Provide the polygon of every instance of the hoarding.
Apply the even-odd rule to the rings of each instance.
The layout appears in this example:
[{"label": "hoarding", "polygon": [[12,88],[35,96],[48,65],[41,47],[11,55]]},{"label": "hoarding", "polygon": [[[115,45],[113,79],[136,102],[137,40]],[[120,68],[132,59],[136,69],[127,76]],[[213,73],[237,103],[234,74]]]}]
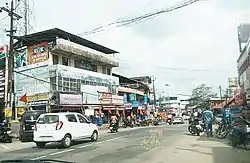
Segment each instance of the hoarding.
[{"label": "hoarding", "polygon": [[48,42],[42,42],[42,43],[32,46],[28,46],[28,59],[29,65],[32,64],[43,62],[47,60],[48,60],[49,53],[48,46]]},{"label": "hoarding", "polygon": [[2,45],[4,46],[0,46],[0,59],[5,58],[7,55],[8,50],[8,46],[6,45]]}]

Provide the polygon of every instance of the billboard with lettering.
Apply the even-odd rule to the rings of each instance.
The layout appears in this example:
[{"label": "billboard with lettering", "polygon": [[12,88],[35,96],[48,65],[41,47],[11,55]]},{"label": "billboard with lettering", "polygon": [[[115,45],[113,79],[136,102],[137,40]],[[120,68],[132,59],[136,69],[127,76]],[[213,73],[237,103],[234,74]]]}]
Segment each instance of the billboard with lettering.
[{"label": "billboard with lettering", "polygon": [[37,63],[43,62],[47,60],[48,60],[49,53],[48,48],[48,42],[43,42],[41,43],[36,45],[28,46],[28,61],[29,65]]}]

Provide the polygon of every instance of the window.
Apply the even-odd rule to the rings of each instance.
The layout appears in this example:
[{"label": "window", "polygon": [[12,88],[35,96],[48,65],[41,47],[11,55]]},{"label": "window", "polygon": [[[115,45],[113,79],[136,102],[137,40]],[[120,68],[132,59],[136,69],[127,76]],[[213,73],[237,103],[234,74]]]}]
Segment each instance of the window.
[{"label": "window", "polygon": [[69,122],[77,122],[76,116],[73,114],[70,114],[66,115],[66,117],[67,118]]},{"label": "window", "polygon": [[50,77],[50,84],[51,90],[56,90],[56,77]]},{"label": "window", "polygon": [[70,61],[69,58],[65,57],[62,57],[62,65],[69,66],[70,66],[69,61]]},{"label": "window", "polygon": [[79,120],[80,123],[87,123],[87,120],[82,116],[78,114],[77,116]]},{"label": "window", "polygon": [[70,78],[70,89],[69,87],[70,91],[77,91],[77,86],[76,79],[74,79]]},{"label": "window", "polygon": [[38,121],[38,124],[50,124],[59,122],[59,116],[57,115],[45,115],[41,117],[40,117]]},{"label": "window", "polygon": [[53,55],[53,65],[55,65],[59,63],[59,59],[58,55]]},{"label": "window", "polygon": [[62,77],[58,77],[58,91],[63,91],[63,86]]},{"label": "window", "polygon": [[107,75],[111,75],[111,69],[109,68],[107,68]]},{"label": "window", "polygon": [[63,78],[63,91],[69,91],[70,89],[70,83],[69,78]]},{"label": "window", "polygon": [[102,73],[104,74],[108,73],[106,71],[106,67],[102,67]]}]

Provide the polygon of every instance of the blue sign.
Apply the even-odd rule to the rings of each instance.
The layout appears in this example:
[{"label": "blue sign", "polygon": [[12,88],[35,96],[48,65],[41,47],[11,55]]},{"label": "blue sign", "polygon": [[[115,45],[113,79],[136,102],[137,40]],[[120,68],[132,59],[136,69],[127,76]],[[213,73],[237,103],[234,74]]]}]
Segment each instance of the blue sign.
[{"label": "blue sign", "polygon": [[136,101],[136,95],[134,94],[130,94],[129,97],[129,102],[133,103],[131,102]]},{"label": "blue sign", "polygon": [[132,104],[132,108],[138,108],[139,106],[139,105],[138,101],[133,101]]},{"label": "blue sign", "polygon": [[143,100],[145,105],[148,101],[148,96],[149,95],[145,94]]},{"label": "blue sign", "polygon": [[124,92],[124,102],[125,104],[128,103],[127,96],[126,92],[125,94]]}]

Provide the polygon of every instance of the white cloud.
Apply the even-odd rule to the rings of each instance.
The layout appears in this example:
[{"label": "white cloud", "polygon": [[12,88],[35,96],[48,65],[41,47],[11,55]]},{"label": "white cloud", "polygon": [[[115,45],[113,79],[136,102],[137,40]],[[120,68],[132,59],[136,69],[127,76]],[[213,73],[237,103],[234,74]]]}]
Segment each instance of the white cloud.
[{"label": "white cloud", "polygon": [[[176,92],[189,94],[191,90],[199,84],[205,83],[215,88],[220,84],[226,87],[228,76],[236,76],[236,61],[239,55],[238,51],[237,34],[236,27],[238,22],[244,20],[250,7],[246,8],[239,5],[235,9],[232,1],[227,0],[218,1],[204,1],[198,2],[190,6],[174,11],[144,22],[140,24],[125,28],[112,28],[106,32],[88,36],[85,37],[114,49],[120,52],[121,67],[115,70],[127,76],[146,75],[154,75],[158,78],[156,82],[158,87],[164,87],[164,83],[168,83],[172,86],[166,89],[172,93]],[[133,2],[125,0],[104,0],[106,1],[98,0],[86,1],[76,0],[74,1],[44,0],[42,1],[37,1],[35,6],[36,22],[36,29],[45,29],[57,27],[76,34],[87,31],[96,27],[113,21],[120,17],[139,15],[150,11],[154,11],[172,5],[178,1],[152,0],[138,0]],[[201,69],[207,69],[212,70],[209,72],[197,72],[168,70],[163,68],[178,68]],[[221,72],[214,72],[219,70]]]}]

